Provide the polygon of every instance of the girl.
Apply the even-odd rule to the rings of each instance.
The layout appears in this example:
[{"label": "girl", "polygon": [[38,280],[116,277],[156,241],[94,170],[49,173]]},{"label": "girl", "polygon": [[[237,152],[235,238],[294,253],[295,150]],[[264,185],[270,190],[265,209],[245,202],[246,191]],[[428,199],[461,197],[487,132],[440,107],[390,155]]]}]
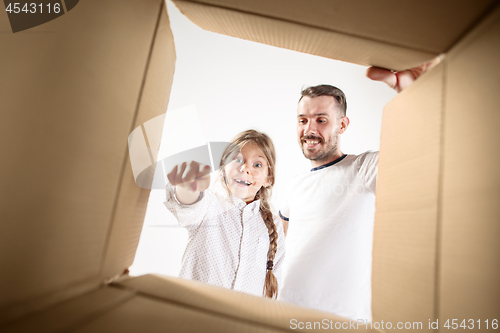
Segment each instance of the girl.
[{"label": "girl", "polygon": [[168,175],[166,207],[175,215],[181,225],[188,230],[188,243],[182,261],[180,277],[204,282],[256,295],[276,298],[278,289],[277,282],[285,253],[283,227],[280,219],[272,214],[269,204],[271,189],[275,180],[275,169],[276,155],[272,140],[265,134],[250,129],[237,135],[223,153],[220,163],[220,168],[222,191],[216,188],[208,189],[210,182],[210,166],[205,166],[200,172],[200,165],[196,162],[175,167]]}]

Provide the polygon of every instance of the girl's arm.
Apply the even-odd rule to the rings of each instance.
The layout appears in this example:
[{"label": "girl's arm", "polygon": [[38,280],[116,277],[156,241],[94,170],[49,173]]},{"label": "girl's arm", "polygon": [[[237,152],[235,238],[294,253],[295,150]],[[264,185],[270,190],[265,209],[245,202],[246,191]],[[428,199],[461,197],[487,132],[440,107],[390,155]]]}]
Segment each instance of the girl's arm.
[{"label": "girl's arm", "polygon": [[175,196],[180,203],[186,205],[192,204],[198,201],[201,193],[209,187],[210,183],[210,166],[205,166],[200,171],[200,164],[192,160],[189,165],[185,162],[179,166],[175,166],[167,176],[171,185],[175,186]]},{"label": "girl's arm", "polygon": [[[168,175],[169,183],[166,184],[166,199],[164,203],[166,207],[174,216],[177,220],[180,226],[186,228],[189,232],[193,232],[200,226],[208,211],[209,207],[214,204],[214,195],[208,189],[210,182],[210,167],[206,166],[200,171],[200,164],[194,161],[190,163],[184,163],[173,168]],[[203,200],[199,200],[203,197]]]}]

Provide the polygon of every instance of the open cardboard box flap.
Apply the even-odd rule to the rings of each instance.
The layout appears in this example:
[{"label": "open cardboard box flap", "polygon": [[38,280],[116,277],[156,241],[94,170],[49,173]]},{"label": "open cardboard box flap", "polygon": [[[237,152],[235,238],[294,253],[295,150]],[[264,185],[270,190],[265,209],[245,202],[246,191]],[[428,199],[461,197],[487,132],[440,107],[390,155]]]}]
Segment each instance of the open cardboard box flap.
[{"label": "open cardboard box flap", "polygon": [[[231,332],[249,331],[280,332],[290,330],[290,318],[296,319],[297,322],[321,322],[323,326],[327,325],[334,327],[335,323],[343,323],[345,328],[353,324],[337,316],[289,304],[205,284],[171,277],[152,275],[146,275],[138,277],[122,279],[98,290],[55,306],[7,328],[4,332],[48,332],[73,330],[77,332],[160,332],[170,331],[175,332],[194,332],[198,331]],[[359,332],[370,331],[363,325],[359,325]]]},{"label": "open cardboard box flap", "polygon": [[439,1],[427,0],[397,1],[367,1],[319,0],[305,1],[297,0],[257,1],[234,0],[173,0],[179,10],[193,22],[205,30],[288,49],[367,66],[374,66],[397,70],[407,69],[430,61],[439,54],[446,52],[477,23],[496,1],[492,0],[470,1],[459,2],[452,0]]},{"label": "open cardboard box flap", "polygon": [[[343,320],[332,315],[185,280],[150,275],[136,278],[120,277],[134,259],[150,191],[136,186],[128,154],[127,139],[132,130],[166,111],[176,55],[163,0],[136,1],[132,0],[108,1],[86,0],[60,18],[27,31],[11,34],[7,16],[0,14],[2,74],[2,118],[0,134],[2,179],[1,222],[0,326],[7,331],[140,331],[192,331],[202,328],[215,331],[290,331],[290,318],[306,321],[329,319],[334,322]],[[456,45],[496,1],[432,2],[425,6],[420,1],[389,2],[293,1],[214,1],[194,2],[177,0],[176,4],[194,23],[217,32],[354,63],[400,69],[423,63],[451,49],[448,58],[388,105],[383,124],[374,247],[373,293],[374,320],[422,320],[470,315],[493,318],[500,310],[498,224],[499,176],[490,154],[499,140],[498,125],[499,95],[490,88],[499,85],[499,11],[492,13]],[[461,160],[462,134],[469,131],[466,148],[474,151],[484,164]],[[489,123],[469,128],[471,110]],[[483,175],[472,181],[461,181],[470,174]],[[148,142],[153,157],[158,144]]]},{"label": "open cardboard box flap", "polygon": [[0,323],[5,323],[56,303],[97,289],[106,281],[121,273],[133,263],[150,193],[135,184],[128,153],[127,138],[135,128],[166,111],[175,65],[175,51],[164,0],[137,1],[122,0],[117,1],[82,1],[68,13],[52,21],[31,29],[12,34],[7,15],[0,14],[2,74],[1,86],[2,96],[1,149],[2,153],[1,174],[9,177],[2,177],[1,220],[1,251],[2,273],[0,277]]}]

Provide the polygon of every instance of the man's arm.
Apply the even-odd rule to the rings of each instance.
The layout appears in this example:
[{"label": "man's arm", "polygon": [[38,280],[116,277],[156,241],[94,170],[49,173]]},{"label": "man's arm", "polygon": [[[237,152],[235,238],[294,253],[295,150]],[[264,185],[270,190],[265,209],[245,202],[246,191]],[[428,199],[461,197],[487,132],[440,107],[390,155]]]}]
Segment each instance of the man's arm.
[{"label": "man's arm", "polygon": [[287,221],[280,217],[281,221],[282,221],[284,233],[284,234],[286,238],[288,226],[289,221]]}]

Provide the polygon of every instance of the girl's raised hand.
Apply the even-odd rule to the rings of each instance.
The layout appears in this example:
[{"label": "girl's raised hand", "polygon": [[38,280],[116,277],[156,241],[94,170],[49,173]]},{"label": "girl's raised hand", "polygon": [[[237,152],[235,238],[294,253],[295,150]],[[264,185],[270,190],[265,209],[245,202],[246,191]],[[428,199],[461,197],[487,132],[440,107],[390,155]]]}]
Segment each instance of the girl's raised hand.
[{"label": "girl's raised hand", "polygon": [[[210,183],[210,166],[206,165],[202,168],[199,162],[191,161],[189,165],[185,162],[180,165],[176,165],[167,176],[169,182],[179,190],[176,193],[181,201],[181,193],[188,193],[190,192],[198,195],[209,187]],[[195,201],[198,197],[196,195]]]}]

